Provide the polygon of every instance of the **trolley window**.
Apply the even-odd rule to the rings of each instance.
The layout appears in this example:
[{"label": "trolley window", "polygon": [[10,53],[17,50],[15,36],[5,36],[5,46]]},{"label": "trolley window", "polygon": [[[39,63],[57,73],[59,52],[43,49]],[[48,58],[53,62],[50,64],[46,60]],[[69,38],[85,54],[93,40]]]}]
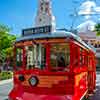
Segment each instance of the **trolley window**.
[{"label": "trolley window", "polygon": [[85,49],[81,48],[80,49],[80,65],[83,66],[87,66],[87,59],[88,61],[87,57],[87,53],[86,55],[87,51]]},{"label": "trolley window", "polygon": [[44,45],[40,44],[35,44],[37,45],[30,46],[26,46],[26,60],[27,64],[26,62],[27,68],[28,69],[32,69],[36,68],[43,69],[45,68],[46,60],[46,49]]},{"label": "trolley window", "polygon": [[84,62],[83,50],[81,47],[80,49],[80,64],[81,66],[85,63]]},{"label": "trolley window", "polygon": [[52,68],[52,70],[56,70],[54,69],[59,70],[62,71],[60,70],[65,70],[69,64],[70,62],[70,52],[69,43],[62,43],[60,44],[52,44],[51,47],[50,53],[51,51],[50,58],[50,65]]},{"label": "trolley window", "polygon": [[74,51],[73,61],[72,59],[73,62],[73,66],[74,64],[76,68],[77,67],[79,63],[78,58],[79,60],[79,55],[78,51],[79,49],[77,45],[74,45],[74,49],[73,47]]},{"label": "trolley window", "polygon": [[16,62],[17,70],[20,70],[22,66],[23,60],[23,49],[21,48],[17,48],[16,51]]}]

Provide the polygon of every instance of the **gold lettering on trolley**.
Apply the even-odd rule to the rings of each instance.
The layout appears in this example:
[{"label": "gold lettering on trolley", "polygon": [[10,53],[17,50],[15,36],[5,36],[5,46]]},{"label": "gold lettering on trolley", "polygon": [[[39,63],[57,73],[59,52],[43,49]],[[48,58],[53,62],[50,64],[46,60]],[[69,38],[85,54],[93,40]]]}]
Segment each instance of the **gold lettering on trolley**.
[{"label": "gold lettering on trolley", "polygon": [[69,79],[65,76],[41,76],[39,77],[40,81],[40,85],[39,83],[38,87],[47,87],[51,88],[53,86],[51,85],[58,84],[59,84],[60,81],[68,80]]},{"label": "gold lettering on trolley", "polygon": [[84,72],[75,76],[75,86],[79,86],[80,81],[86,74],[87,76],[87,72]]}]

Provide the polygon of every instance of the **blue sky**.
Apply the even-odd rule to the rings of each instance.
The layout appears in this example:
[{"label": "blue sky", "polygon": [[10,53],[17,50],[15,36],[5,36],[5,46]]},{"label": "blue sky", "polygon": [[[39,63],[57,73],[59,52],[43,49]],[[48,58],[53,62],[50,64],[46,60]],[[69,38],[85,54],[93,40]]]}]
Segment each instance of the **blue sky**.
[{"label": "blue sky", "polygon": [[[24,28],[33,27],[34,27],[34,19],[36,15],[37,9],[38,4],[37,3],[38,0],[0,0],[0,24],[4,24],[9,26],[11,29],[11,33],[14,34],[20,34],[22,29]],[[52,6],[53,14],[54,14],[56,18],[57,28],[66,28],[71,26],[72,20],[73,18],[68,15],[72,14],[74,12],[73,7],[79,7],[80,3],[81,3],[86,0],[52,0]],[[85,20],[81,18],[77,18],[77,20],[75,22],[75,26],[76,26],[83,21]],[[100,1],[98,0],[97,0],[97,4],[100,4]],[[73,1],[80,1],[77,3],[73,3]]]}]

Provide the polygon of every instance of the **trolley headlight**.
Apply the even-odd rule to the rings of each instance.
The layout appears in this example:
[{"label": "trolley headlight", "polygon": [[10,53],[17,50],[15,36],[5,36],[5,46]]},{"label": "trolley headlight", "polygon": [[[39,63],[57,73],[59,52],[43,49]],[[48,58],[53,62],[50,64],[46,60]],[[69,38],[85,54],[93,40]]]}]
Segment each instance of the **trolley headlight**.
[{"label": "trolley headlight", "polygon": [[32,76],[29,80],[30,85],[32,86],[36,86],[38,83],[38,78],[36,76]]},{"label": "trolley headlight", "polygon": [[22,83],[25,79],[24,75],[19,75],[19,79]]}]

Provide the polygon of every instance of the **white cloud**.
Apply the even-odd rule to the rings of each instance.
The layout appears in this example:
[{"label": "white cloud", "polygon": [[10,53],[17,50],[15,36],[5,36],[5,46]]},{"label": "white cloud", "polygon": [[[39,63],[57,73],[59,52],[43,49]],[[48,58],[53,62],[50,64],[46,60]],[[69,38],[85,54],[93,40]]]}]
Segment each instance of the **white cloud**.
[{"label": "white cloud", "polygon": [[100,14],[100,7],[96,7],[95,10],[96,12]]},{"label": "white cloud", "polygon": [[80,6],[78,14],[81,15],[85,15],[87,19],[88,18],[91,17],[88,15],[96,14],[100,14],[100,7],[96,6],[96,3],[93,1],[87,1],[81,4],[83,5]]},{"label": "white cloud", "polygon": [[94,27],[96,23],[94,21],[90,20],[86,21],[78,26],[77,27],[78,30],[82,32],[85,32],[89,30],[93,31],[94,29]]},{"label": "white cloud", "polygon": [[95,2],[91,1],[87,1],[83,3],[82,3],[81,7],[82,9],[87,8],[88,8],[88,9],[92,7],[96,7],[96,6]]},{"label": "white cloud", "polygon": [[[100,14],[100,6],[97,6],[95,2],[93,1],[87,0],[89,1],[86,1],[83,3],[81,5],[79,9],[79,10],[78,14],[81,15],[83,15],[86,20],[86,21],[81,24],[78,26],[77,27],[79,31],[83,32],[87,32],[88,30],[93,31],[94,29],[94,27],[96,23],[95,21],[94,22],[92,18],[90,21],[91,15],[95,14],[93,15],[98,14],[96,16]],[[100,20],[100,18],[96,19],[94,17],[94,21],[95,20]]]}]

